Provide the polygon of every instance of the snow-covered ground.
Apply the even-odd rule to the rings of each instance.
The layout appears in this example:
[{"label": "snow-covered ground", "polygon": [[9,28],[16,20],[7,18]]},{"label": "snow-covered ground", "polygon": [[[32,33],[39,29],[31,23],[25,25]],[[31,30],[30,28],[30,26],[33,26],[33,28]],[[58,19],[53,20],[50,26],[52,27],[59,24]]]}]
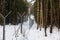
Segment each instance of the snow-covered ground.
[{"label": "snow-covered ground", "polygon": [[[42,28],[42,30],[40,31],[36,29],[36,23],[35,22],[31,29],[29,30],[29,27],[28,27],[29,25],[28,25],[28,22],[26,22],[23,24],[23,33],[22,34],[20,32],[18,33],[18,37],[15,37],[15,28],[16,28],[16,31],[17,29],[20,25],[7,25],[5,26],[6,28],[5,28],[6,34],[5,35],[7,36],[5,38],[6,40],[16,40],[17,39],[17,40],[60,40],[60,32],[58,32],[58,29],[56,27],[54,27],[53,32],[52,34],[49,33],[49,28],[47,28],[47,37],[44,36],[44,29]],[[3,30],[2,30],[3,29],[3,26],[0,26],[0,40],[2,40]],[[23,36],[24,33],[24,36]],[[16,27],[14,28],[14,27]]]},{"label": "snow-covered ground", "polygon": [[[44,29],[42,28],[41,32],[38,28],[38,31],[36,28],[37,26],[35,22],[34,23],[31,29],[29,29],[29,21],[26,22],[24,22],[23,25],[23,33],[21,35],[20,30],[19,26],[20,28],[20,24],[16,25],[10,25],[10,24],[5,26],[5,40],[60,40],[60,32],[58,32],[58,30],[55,26],[53,29],[53,33],[51,35],[49,31],[50,30],[48,26],[47,31],[47,37],[45,37],[44,33]],[[3,40],[3,26],[0,26],[0,40]],[[18,31],[17,36],[15,36],[17,31]],[[17,29],[19,28],[19,32]]]}]

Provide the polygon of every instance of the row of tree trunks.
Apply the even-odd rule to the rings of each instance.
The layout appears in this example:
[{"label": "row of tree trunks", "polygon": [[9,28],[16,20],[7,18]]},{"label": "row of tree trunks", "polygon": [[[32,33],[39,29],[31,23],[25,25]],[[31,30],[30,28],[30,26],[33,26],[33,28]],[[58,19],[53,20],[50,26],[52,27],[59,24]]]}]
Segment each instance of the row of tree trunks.
[{"label": "row of tree trunks", "polygon": [[57,2],[57,6],[56,3],[53,4],[54,7],[56,4],[57,8],[55,9],[53,6],[54,10],[54,15],[53,13],[54,17],[55,22],[54,20],[56,26],[58,27],[58,32],[60,28],[59,25],[59,0],[55,1]]},{"label": "row of tree trunks", "polygon": [[[40,30],[41,30],[41,26],[43,26],[45,30],[45,36],[47,36],[46,30],[47,30],[48,0],[40,0],[40,2],[35,1],[37,2],[37,22],[38,22],[38,24],[37,24],[37,29],[38,29],[39,25],[40,24]],[[39,19],[40,18],[40,19]],[[39,23],[40,22],[40,23]]]},{"label": "row of tree trunks", "polygon": [[[55,0],[39,0],[39,1],[37,1],[37,22],[38,24],[37,24],[37,30],[40,24],[40,28],[42,24],[42,27],[44,27],[44,31],[45,31],[45,36],[47,36],[46,30],[47,30],[47,25],[52,25],[50,26],[50,33],[52,33],[53,28],[54,24],[57,25],[58,29],[60,29],[60,14],[59,13],[60,13],[60,0],[55,1]],[[50,20],[48,20],[50,16]],[[49,6],[50,6],[50,7]],[[49,22],[48,22],[49,21]],[[40,23],[39,22],[40,22]],[[49,23],[49,24],[48,24]]]},{"label": "row of tree trunks", "polygon": [[37,25],[37,30],[39,27],[41,32],[41,27],[43,24],[43,11],[42,4],[42,0],[36,0],[37,2],[37,20],[38,24]]}]

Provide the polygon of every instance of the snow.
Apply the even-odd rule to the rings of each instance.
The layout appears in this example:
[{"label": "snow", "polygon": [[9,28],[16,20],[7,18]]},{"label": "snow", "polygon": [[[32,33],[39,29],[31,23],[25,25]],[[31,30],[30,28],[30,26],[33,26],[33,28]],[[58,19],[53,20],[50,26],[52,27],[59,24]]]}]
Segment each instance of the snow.
[{"label": "snow", "polygon": [[30,19],[34,19],[34,16],[33,15],[29,16],[32,18]]},{"label": "snow", "polygon": [[3,27],[1,25],[0,28],[0,40],[2,40],[3,30],[2,31]]},{"label": "snow", "polygon": [[29,2],[33,0],[27,0]]},{"label": "snow", "polygon": [[[16,25],[10,25],[10,24],[5,26],[5,34],[6,32],[5,36],[5,40],[60,40],[60,30],[58,33],[58,30],[54,25],[53,29],[53,33],[51,35],[50,32],[49,33],[50,29],[48,26],[47,31],[47,37],[45,37],[44,33],[45,35],[44,30],[44,28],[42,28],[41,32],[39,28],[37,31],[37,23],[36,25],[35,20],[33,26],[32,26],[30,30],[29,28],[29,21],[25,22],[24,22],[23,25],[23,33],[21,35],[20,30],[19,26],[20,28],[20,24]],[[3,26],[0,25],[0,40],[3,40]],[[19,28],[19,32],[18,30],[17,37],[15,33],[18,28]]]}]

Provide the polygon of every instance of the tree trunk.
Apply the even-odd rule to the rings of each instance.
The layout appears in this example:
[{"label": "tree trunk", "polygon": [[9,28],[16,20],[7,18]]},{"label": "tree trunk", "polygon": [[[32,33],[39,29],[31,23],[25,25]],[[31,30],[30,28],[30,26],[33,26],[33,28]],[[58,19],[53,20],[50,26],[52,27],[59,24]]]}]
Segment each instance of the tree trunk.
[{"label": "tree trunk", "polygon": [[46,0],[46,19],[45,30],[45,36],[47,36],[47,32],[46,34],[47,28],[47,23],[48,11],[48,0]]},{"label": "tree trunk", "polygon": [[59,28],[60,26],[60,0],[59,1]]},{"label": "tree trunk", "polygon": [[37,30],[39,27],[39,2],[40,1],[36,0],[37,6]]},{"label": "tree trunk", "polygon": [[[2,16],[5,16],[5,0],[1,2],[3,3],[2,6],[2,12],[4,15]],[[3,26],[4,24],[3,29],[3,40],[5,40],[5,18],[3,19],[4,23]]]},{"label": "tree trunk", "polygon": [[50,12],[51,16],[50,14],[51,18],[51,22],[50,33],[52,33],[53,23],[53,0],[50,0],[51,8],[50,10],[51,14]]},{"label": "tree trunk", "polygon": [[59,28],[60,30],[59,20],[60,22],[59,18],[60,20],[59,15],[60,17],[59,13],[60,15],[60,10],[59,12],[60,8],[60,0],[58,0],[58,2],[56,3],[58,3],[57,7],[57,11],[58,23],[58,31],[60,31]]},{"label": "tree trunk", "polygon": [[40,25],[40,32],[41,30],[41,15],[42,11],[41,13],[42,9],[41,10],[42,6],[42,2],[43,1],[39,0],[39,13]]},{"label": "tree trunk", "polygon": [[48,0],[44,0],[44,12],[43,15],[44,17],[43,21],[44,19],[43,25],[44,23],[45,35],[46,37],[47,35],[46,31],[47,29],[47,22],[48,10]]}]

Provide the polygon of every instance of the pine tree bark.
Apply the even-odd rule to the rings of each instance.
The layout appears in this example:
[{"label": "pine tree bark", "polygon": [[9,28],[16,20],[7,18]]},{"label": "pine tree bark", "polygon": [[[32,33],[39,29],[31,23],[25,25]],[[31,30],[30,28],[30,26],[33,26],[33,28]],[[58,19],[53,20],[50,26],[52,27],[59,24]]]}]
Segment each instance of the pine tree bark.
[{"label": "pine tree bark", "polygon": [[39,0],[36,0],[37,8],[37,30],[39,27]]},{"label": "pine tree bark", "polygon": [[59,1],[59,28],[60,26],[60,0]]},{"label": "pine tree bark", "polygon": [[47,36],[47,32],[46,34],[47,28],[47,23],[48,11],[48,0],[46,0],[46,8],[45,6],[46,10],[46,19],[45,30],[45,36]]},{"label": "pine tree bark", "polygon": [[59,18],[60,20],[59,15],[60,17],[59,13],[60,15],[60,0],[58,0],[57,4],[58,2],[57,7],[57,11],[58,23],[58,31],[60,31],[59,28],[60,30],[59,20],[60,22]]},{"label": "pine tree bark", "polygon": [[41,21],[43,20],[41,20],[42,8],[42,0],[39,0],[39,13],[40,19],[39,17],[40,21],[40,32],[41,30]]},{"label": "pine tree bark", "polygon": [[50,33],[52,33],[53,25],[53,0],[50,0],[51,8],[50,10],[51,14],[50,12],[51,16],[50,14],[51,18],[51,22]]}]

